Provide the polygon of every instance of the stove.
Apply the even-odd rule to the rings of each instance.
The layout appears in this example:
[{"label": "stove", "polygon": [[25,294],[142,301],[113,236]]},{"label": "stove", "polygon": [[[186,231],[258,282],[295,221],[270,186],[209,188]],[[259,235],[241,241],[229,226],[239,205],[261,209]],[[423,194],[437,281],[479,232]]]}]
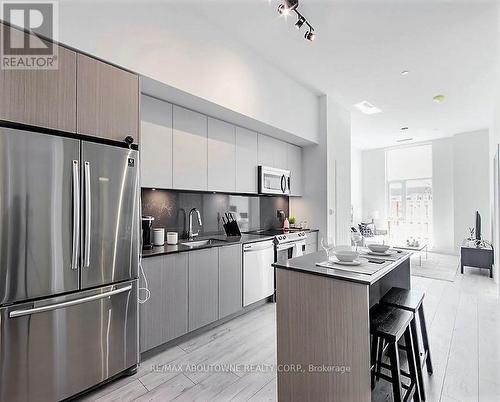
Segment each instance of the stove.
[{"label": "stove", "polygon": [[298,229],[282,230],[284,229],[266,229],[264,230],[259,230],[247,233],[261,235],[274,236],[275,252],[275,261],[279,262],[283,262],[290,258],[292,258],[303,255],[305,250],[306,238],[307,236],[304,230]]},{"label": "stove", "polygon": [[298,237],[295,235],[299,235],[299,237],[306,237],[305,232],[304,230],[300,229],[291,229],[287,230],[281,229],[261,229],[263,230],[258,230],[247,232],[245,233],[250,234],[264,235],[271,236],[278,236],[283,235],[290,236],[291,239],[295,239]]}]

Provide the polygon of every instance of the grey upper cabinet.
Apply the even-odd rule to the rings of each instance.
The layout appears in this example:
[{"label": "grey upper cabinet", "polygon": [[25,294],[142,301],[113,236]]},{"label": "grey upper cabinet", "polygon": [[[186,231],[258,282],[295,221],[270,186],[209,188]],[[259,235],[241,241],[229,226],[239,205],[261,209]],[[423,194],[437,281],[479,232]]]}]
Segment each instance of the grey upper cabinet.
[{"label": "grey upper cabinet", "polygon": [[200,190],[207,190],[207,116],[201,114],[178,106],[174,105],[173,110],[173,187],[177,189]]},{"label": "grey upper cabinet", "polygon": [[244,128],[236,127],[236,152],[236,191],[244,193],[255,193],[258,191],[257,184],[258,148],[258,134]]},{"label": "grey upper cabinet", "polygon": [[276,147],[277,149],[276,142],[278,141],[273,138],[260,134],[258,136],[258,165],[268,166],[270,167],[274,167],[274,153]]},{"label": "grey upper cabinet", "polygon": [[235,165],[236,161],[235,152],[235,126],[220,120],[208,117],[208,146],[207,150],[208,166],[208,190],[215,191],[234,192],[236,188],[236,182]]},{"label": "grey upper cabinet", "polygon": [[[63,47],[55,45],[58,50],[58,68],[53,70],[10,70],[0,69],[0,120],[3,120],[75,133],[76,129],[76,53]],[[0,23],[0,28],[4,37],[3,29],[9,29],[13,37],[19,36],[21,40],[30,35]]]},{"label": "grey upper cabinet", "polygon": [[288,158],[287,143],[271,137],[265,135],[259,134],[258,139],[258,165],[268,166],[281,169],[287,169],[288,164],[287,160]]},{"label": "grey upper cabinet", "polygon": [[288,165],[288,143],[279,140],[275,140],[274,151],[274,167],[276,168],[283,169],[287,169]]},{"label": "grey upper cabinet", "polygon": [[243,307],[242,300],[242,247],[240,244],[219,248],[219,319],[240,311]]},{"label": "grey upper cabinet", "polygon": [[140,305],[140,349],[142,353],[188,332],[188,256],[185,252],[179,254],[155,257],[142,260],[142,265],[147,278],[151,296],[147,302]]},{"label": "grey upper cabinet", "polygon": [[202,327],[218,319],[218,289],[219,285],[218,262],[218,248],[205,249],[189,252],[189,306],[188,310],[189,314],[189,331]]},{"label": "grey upper cabinet", "polygon": [[172,104],[143,95],[141,98],[141,138],[140,142],[141,158],[141,187],[155,187],[168,189],[173,187],[172,157],[173,127],[172,129],[173,106]]},{"label": "grey upper cabinet", "polygon": [[288,154],[287,158],[288,162],[288,170],[290,170],[290,196],[301,196],[303,191],[302,174],[302,148],[298,146],[290,144],[287,144],[287,148]]},{"label": "grey upper cabinet", "polygon": [[85,55],[77,54],[77,133],[120,141],[124,141],[127,136],[131,136],[138,144],[139,120],[139,79],[137,75]]}]

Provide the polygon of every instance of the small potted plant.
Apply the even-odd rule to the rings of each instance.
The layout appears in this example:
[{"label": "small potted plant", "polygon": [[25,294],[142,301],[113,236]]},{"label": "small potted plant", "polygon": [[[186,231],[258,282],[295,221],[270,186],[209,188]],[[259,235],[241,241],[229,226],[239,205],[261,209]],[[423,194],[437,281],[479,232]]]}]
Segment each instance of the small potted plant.
[{"label": "small potted plant", "polygon": [[289,219],[290,226],[291,228],[295,228],[296,220],[297,219],[293,216],[290,216]]}]

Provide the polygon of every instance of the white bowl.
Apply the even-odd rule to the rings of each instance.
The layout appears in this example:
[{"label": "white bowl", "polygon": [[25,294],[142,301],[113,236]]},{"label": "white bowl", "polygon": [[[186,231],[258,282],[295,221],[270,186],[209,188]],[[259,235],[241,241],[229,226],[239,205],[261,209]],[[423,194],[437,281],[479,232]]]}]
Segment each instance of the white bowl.
[{"label": "white bowl", "polygon": [[381,253],[385,253],[390,247],[389,245],[381,244],[369,244],[367,247],[373,252]]},{"label": "white bowl", "polygon": [[347,250],[339,250],[335,252],[335,256],[337,257],[339,261],[344,262],[352,262],[358,259],[359,255],[359,253],[355,251]]}]

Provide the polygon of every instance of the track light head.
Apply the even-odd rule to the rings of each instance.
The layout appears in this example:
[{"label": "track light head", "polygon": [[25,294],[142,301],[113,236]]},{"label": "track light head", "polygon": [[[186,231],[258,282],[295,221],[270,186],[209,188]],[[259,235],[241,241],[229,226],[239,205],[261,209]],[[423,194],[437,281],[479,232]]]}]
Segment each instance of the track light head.
[{"label": "track light head", "polygon": [[280,4],[278,7],[278,14],[285,16],[288,16],[290,14],[290,10],[283,4]]},{"label": "track light head", "polygon": [[296,23],[295,22],[295,27],[300,30],[302,26],[303,26],[305,22],[305,18],[301,16],[299,16],[299,17]]},{"label": "track light head", "polygon": [[316,36],[316,34],[314,32],[314,31],[311,27],[305,34],[304,36],[306,40],[313,42]]},{"label": "track light head", "polygon": [[285,8],[286,8],[291,11],[296,10],[298,6],[299,0],[284,0],[284,4]]}]

